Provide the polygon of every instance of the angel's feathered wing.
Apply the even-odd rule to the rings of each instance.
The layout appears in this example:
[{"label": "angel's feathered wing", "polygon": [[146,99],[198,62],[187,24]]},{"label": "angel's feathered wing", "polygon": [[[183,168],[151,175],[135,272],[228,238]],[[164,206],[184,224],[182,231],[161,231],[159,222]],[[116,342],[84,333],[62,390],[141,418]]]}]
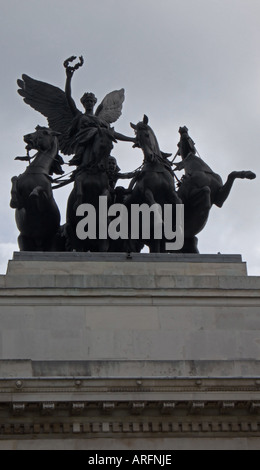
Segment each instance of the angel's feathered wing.
[{"label": "angel's feathered wing", "polygon": [[105,97],[98,107],[95,113],[96,116],[105,121],[109,124],[113,123],[121,116],[123,103],[125,98],[125,94],[124,89],[116,90],[109,93]]},{"label": "angel's feathered wing", "polygon": [[24,74],[17,82],[19,87],[18,92],[23,98],[25,103],[29,105],[34,109],[42,114],[47,118],[49,126],[52,130],[62,133],[59,138],[60,148],[61,152],[67,155],[71,155],[73,153],[73,143],[71,138],[69,135],[69,128],[71,127],[74,117],[68,105],[65,93],[59,88],[47,83],[36,80]]}]

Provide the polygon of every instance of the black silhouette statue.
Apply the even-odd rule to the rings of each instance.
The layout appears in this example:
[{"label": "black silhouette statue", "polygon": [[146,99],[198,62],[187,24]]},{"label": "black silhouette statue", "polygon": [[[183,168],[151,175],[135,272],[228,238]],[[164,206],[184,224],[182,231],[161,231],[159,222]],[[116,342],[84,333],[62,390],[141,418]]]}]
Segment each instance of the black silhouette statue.
[{"label": "black silhouette statue", "polygon": [[58,174],[62,173],[61,166],[63,162],[62,158],[58,155],[58,142],[57,133],[47,128],[43,127],[37,126],[35,132],[24,136],[28,152],[33,149],[37,149],[37,153],[32,158],[28,157],[31,161],[24,173],[17,177],[12,178],[11,200],[10,204],[12,208],[16,209],[16,221],[20,234],[18,240],[19,246],[21,251],[53,251],[55,248],[55,239],[60,227],[60,213],[53,196],[51,175],[54,173]]},{"label": "black silhouette statue", "polygon": [[[126,197],[125,202],[129,212],[132,204],[141,204],[145,203],[151,206],[157,204],[163,209],[165,204],[171,204],[173,212],[172,220],[175,220],[175,205],[183,203],[176,192],[174,176],[168,157],[172,155],[164,153],[160,150],[158,142],[153,130],[148,124],[148,117],[145,115],[142,121],[135,125],[131,123],[131,127],[135,130],[136,136],[136,142],[135,146],[140,147],[143,153],[144,158],[143,163],[138,173],[130,183],[131,193]],[[164,252],[165,238],[158,239],[151,233],[149,239],[142,239],[142,227],[140,224],[140,233],[139,240],[148,246],[151,252]],[[160,220],[163,226],[164,220],[164,215],[163,211],[158,216]],[[154,217],[151,217],[150,223],[151,231],[152,232],[154,222]],[[130,241],[130,251],[135,251],[133,245],[133,241]]]},{"label": "black silhouette statue", "polygon": [[[223,184],[222,179],[198,156],[194,143],[185,126],[179,128],[180,138],[177,152],[174,159],[170,161],[171,154],[162,152],[154,132],[148,124],[147,115],[138,124],[130,124],[135,133],[134,137],[126,136],[115,131],[111,125],[120,118],[125,97],[124,89],[116,90],[108,93],[94,111],[97,100],[93,93],[85,93],[80,100],[85,112],[78,109],[72,97],[71,84],[73,75],[84,63],[82,55],[76,65],[71,65],[77,58],[73,56],[65,60],[66,82],[64,91],[57,87],[24,75],[18,81],[18,92],[27,104],[47,118],[48,127],[37,126],[35,132],[24,136],[28,155],[16,158],[29,163],[23,175],[12,177],[11,205],[16,211],[16,221],[19,232],[19,246],[22,251],[140,251],[146,244],[151,252],[165,252],[165,238],[155,237],[156,225],[159,219],[163,226],[165,220],[164,205],[170,207],[172,220],[175,220],[176,204],[184,204],[184,245],[180,251],[186,253],[198,253],[196,235],[205,227],[212,204],[222,207],[229,194],[235,179],[239,178],[254,179],[256,175],[250,171],[234,171],[228,175],[227,181]],[[100,230],[99,205],[100,195],[106,198],[108,212],[111,205],[119,203],[125,207],[130,215],[133,204],[161,207],[163,211],[150,219],[151,236],[148,240],[143,234],[143,226],[137,236],[133,240],[131,229],[131,219],[128,220],[128,230],[126,239],[113,240],[109,238],[78,238],[77,226],[83,215],[80,208],[86,203],[94,207],[97,213],[96,232]],[[139,168],[128,173],[121,173],[116,158],[111,155],[114,145],[118,140],[130,142],[142,150],[143,162]],[[53,196],[53,190],[70,183],[74,185],[68,199],[65,225],[60,227],[60,212]],[[70,158],[67,165],[77,167],[70,172],[70,178],[63,177],[63,167],[64,161],[59,152]],[[120,179],[131,179],[128,188],[117,185]],[[177,178],[176,172],[182,170],[184,174],[181,179]],[[173,163],[178,154],[181,158],[180,163]],[[29,152],[34,149],[38,152],[34,156],[30,156]],[[55,180],[53,174],[59,175]]]},{"label": "black silhouette statue", "polygon": [[230,192],[235,179],[253,179],[257,176],[251,171],[234,171],[228,175],[225,185],[220,176],[213,171],[197,154],[195,144],[189,135],[187,127],[179,127],[180,139],[178,146],[178,153],[183,160],[175,165],[175,170],[184,170],[184,174],[179,185],[178,195],[184,205],[184,226],[185,238],[183,252],[198,252],[196,235],[205,227],[211,207],[214,203],[217,207],[222,207]]}]

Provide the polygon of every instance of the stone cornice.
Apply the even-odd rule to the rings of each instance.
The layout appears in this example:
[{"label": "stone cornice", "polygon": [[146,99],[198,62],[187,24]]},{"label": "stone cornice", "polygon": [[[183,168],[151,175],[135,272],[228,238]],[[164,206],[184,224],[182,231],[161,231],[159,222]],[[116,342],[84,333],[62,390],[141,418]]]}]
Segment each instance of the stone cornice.
[{"label": "stone cornice", "polygon": [[109,301],[136,303],[142,298],[142,302],[149,304],[149,302],[191,302],[198,298],[203,302],[215,302],[219,301],[248,303],[260,306],[260,277],[247,276],[246,264],[242,262],[240,255],[194,255],[172,254],[145,254],[81,253],[29,253],[14,253],[14,258],[9,263],[6,276],[0,276],[0,304],[16,302],[18,297],[21,302],[39,302],[44,298],[46,303],[51,297],[51,302],[57,302],[59,298],[71,304],[74,300],[78,304],[84,301],[102,303]]},{"label": "stone cornice", "polygon": [[128,379],[124,378],[106,378],[65,377],[63,378],[16,378],[0,380],[0,439],[6,439],[15,436],[26,438],[33,435],[39,438],[48,435],[48,439],[60,435],[68,436],[106,437],[157,436],[227,436],[231,437],[252,436],[260,436],[260,378],[193,378]]},{"label": "stone cornice", "polygon": [[193,401],[207,403],[207,407],[213,406],[217,403],[233,401],[236,405],[244,403],[248,404],[260,402],[260,377],[244,378],[207,378],[203,377],[187,378],[170,378],[166,377],[150,378],[133,378],[119,377],[115,378],[77,377],[20,377],[18,378],[0,378],[0,403],[27,402],[72,402],[77,397],[76,401],[89,403],[104,402],[108,403],[112,402],[121,403],[136,402],[159,403],[170,402],[187,406]]},{"label": "stone cornice", "polygon": [[246,306],[260,306],[260,286],[255,288],[241,289],[235,287],[231,289],[225,288],[191,288],[187,289],[178,287],[170,288],[139,288],[138,295],[136,289],[130,288],[91,288],[69,287],[52,287],[40,286],[19,287],[19,283],[14,278],[13,283],[13,287],[4,288],[0,288],[0,305],[16,305],[19,298],[20,305],[35,304],[47,305],[51,301],[53,305],[58,305],[63,301],[69,304],[84,305],[87,301],[89,305],[94,304],[107,305],[107,299],[116,304],[123,304],[130,305],[134,304],[139,305],[141,297],[143,305],[157,304],[164,305],[175,303],[177,305],[193,305],[194,300],[199,301],[201,305],[216,305],[216,302],[224,303],[229,305]]}]

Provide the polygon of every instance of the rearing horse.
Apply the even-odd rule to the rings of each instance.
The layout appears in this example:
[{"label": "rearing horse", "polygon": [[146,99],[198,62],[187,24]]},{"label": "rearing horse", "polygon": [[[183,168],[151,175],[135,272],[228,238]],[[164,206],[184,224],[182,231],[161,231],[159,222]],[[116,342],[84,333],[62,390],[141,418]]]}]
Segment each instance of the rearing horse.
[{"label": "rearing horse", "polygon": [[185,208],[184,213],[184,232],[185,234],[183,252],[198,252],[196,235],[203,229],[207,222],[210,210],[214,203],[217,207],[222,207],[229,195],[235,179],[253,179],[257,176],[251,171],[234,171],[229,174],[225,183],[223,183],[222,178],[211,169],[201,158],[196,155],[196,149],[193,141],[188,134],[188,130],[185,126],[179,128],[180,140],[178,145],[179,149],[178,152],[182,159],[180,163],[175,164],[177,170],[184,170],[185,173],[180,183],[177,195],[181,198]]},{"label": "rearing horse", "polygon": [[[132,181],[130,185],[133,189],[129,197],[126,198],[125,205],[130,209],[132,204],[141,204],[145,203],[149,206],[156,205],[161,207],[162,211],[157,216],[157,220],[163,224],[163,210],[164,204],[171,204],[174,216],[173,220],[175,220],[175,208],[176,204],[181,204],[181,201],[176,192],[173,175],[170,163],[167,159],[168,154],[161,153],[157,139],[152,129],[148,124],[148,117],[144,115],[143,120],[135,125],[131,123],[131,127],[135,130],[136,136],[136,146],[141,148],[143,152],[144,158],[143,164],[139,173]],[[149,247],[151,252],[157,252],[164,251],[163,239],[156,239],[154,232],[150,238],[142,241]],[[151,228],[155,228],[150,219]],[[133,239],[129,242],[134,246]],[[140,233],[140,240],[143,238]]]},{"label": "rearing horse", "polygon": [[[113,142],[117,142],[111,130],[107,128],[95,127],[86,129],[84,138],[85,148],[80,165],[75,171],[75,180],[74,187],[68,199],[66,228],[70,249],[78,251],[108,251],[109,243],[108,239],[99,239],[99,227],[98,223],[99,217],[99,200],[100,196],[107,196],[108,206],[110,202],[110,194],[108,160],[113,146]],[[79,239],[77,233],[77,226],[80,220],[77,211],[81,204],[91,204],[95,210],[96,218],[96,239],[91,239],[88,237],[84,240]]]},{"label": "rearing horse", "polygon": [[60,225],[60,213],[53,196],[50,174],[55,173],[55,166],[61,159],[58,154],[58,144],[57,133],[46,127],[37,126],[35,132],[24,136],[24,140],[27,145],[27,150],[35,149],[38,151],[32,161],[23,174],[12,178],[12,186],[10,207],[16,209],[16,221],[20,234],[18,238],[19,247],[21,251],[52,251],[55,249],[53,244]]}]

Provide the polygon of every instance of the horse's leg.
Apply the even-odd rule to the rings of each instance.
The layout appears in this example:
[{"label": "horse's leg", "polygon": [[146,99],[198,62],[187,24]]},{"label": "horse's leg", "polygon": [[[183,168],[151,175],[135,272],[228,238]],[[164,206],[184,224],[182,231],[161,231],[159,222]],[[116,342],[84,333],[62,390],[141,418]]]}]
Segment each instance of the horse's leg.
[{"label": "horse's leg", "polygon": [[37,246],[36,248],[35,240],[29,237],[28,237],[21,234],[18,237],[18,244],[20,251],[37,251]]},{"label": "horse's leg", "polygon": [[74,185],[76,200],[74,206],[74,210],[76,211],[78,207],[82,204],[83,200],[83,182],[81,178],[79,177],[78,176],[75,180],[75,185]]},{"label": "horse's leg", "polygon": [[21,209],[22,206],[20,202],[19,201],[18,190],[17,185],[18,177],[13,177],[11,181],[12,182],[11,195],[10,207],[14,209]]},{"label": "horse's leg", "polygon": [[78,241],[78,239],[75,232],[75,227],[74,227],[69,223],[67,223],[66,229],[67,239],[68,237],[67,247],[67,251],[71,251],[76,250]]},{"label": "horse's leg", "polygon": [[[138,186],[135,186],[131,191],[129,194],[127,194],[122,202],[126,208],[128,213],[128,239],[126,240],[122,240],[122,251],[129,253],[131,252],[135,253],[136,252],[141,252],[141,247],[139,250],[138,241],[139,240],[133,239],[131,237],[131,208],[133,204],[137,204],[137,201],[141,200],[140,199],[140,194]],[[141,238],[141,235],[138,237]]]},{"label": "horse's leg", "polygon": [[[101,252],[105,252],[109,251],[109,241],[108,234],[106,239],[98,239],[98,251]],[[99,230],[100,224],[104,224],[105,220],[107,224],[108,218],[108,214],[98,214],[97,220],[101,219],[100,220],[97,229],[98,230]],[[102,192],[101,196],[103,197],[107,197],[107,207],[109,207],[111,200],[111,196],[109,191],[106,187]],[[103,232],[107,231],[107,226],[105,227],[103,227]]]},{"label": "horse's leg", "polygon": [[[145,199],[150,207],[154,205],[154,231],[155,232],[158,226],[162,228],[163,222],[162,218],[162,214],[157,206],[154,196],[151,190],[147,188],[144,192]],[[159,253],[161,250],[160,251],[161,245],[161,239],[155,239],[154,237],[155,233],[154,233],[153,234],[153,238],[149,243],[149,247],[151,252]],[[150,237],[151,235],[151,226],[150,228]],[[151,222],[151,214],[150,216],[150,224]]]},{"label": "horse's leg", "polygon": [[24,237],[24,236],[20,234],[18,237],[18,244],[20,251],[31,251],[29,250],[28,250],[26,237]]},{"label": "horse's leg", "polygon": [[214,200],[211,202],[213,203],[218,207],[222,207],[229,195],[235,179],[253,179],[256,177],[255,173],[254,173],[250,171],[232,171],[228,176],[226,183],[221,187],[219,189],[215,195]]},{"label": "horse's leg", "polygon": [[195,237],[184,238],[184,243],[183,247],[180,251],[183,253],[199,253],[198,246],[198,241],[197,237],[193,236]]},{"label": "horse's leg", "polygon": [[180,251],[184,253],[199,253],[198,246],[198,241],[195,235],[199,233],[205,226],[208,219],[210,208],[211,210],[211,190],[207,185],[202,188],[196,189],[190,192],[188,201],[184,203],[184,243],[183,247]]},{"label": "horse's leg", "polygon": [[[183,232],[183,227],[182,218],[177,217],[176,205],[183,205],[182,201],[175,190],[172,186],[173,185],[169,185],[164,188],[163,194],[164,198],[163,205],[163,215],[164,233],[163,238],[161,244],[161,252],[167,252],[164,244],[174,240],[176,236],[176,234],[180,235],[181,232]],[[167,213],[164,205],[173,206],[170,212],[171,216]],[[175,226],[177,222],[178,226]],[[178,214],[181,215],[180,211]]]},{"label": "horse's leg", "polygon": [[165,200],[166,200],[168,204],[176,205],[177,204],[182,204],[182,200],[181,199],[178,195],[176,191],[171,187],[173,186],[170,186],[166,188],[165,195]]}]

